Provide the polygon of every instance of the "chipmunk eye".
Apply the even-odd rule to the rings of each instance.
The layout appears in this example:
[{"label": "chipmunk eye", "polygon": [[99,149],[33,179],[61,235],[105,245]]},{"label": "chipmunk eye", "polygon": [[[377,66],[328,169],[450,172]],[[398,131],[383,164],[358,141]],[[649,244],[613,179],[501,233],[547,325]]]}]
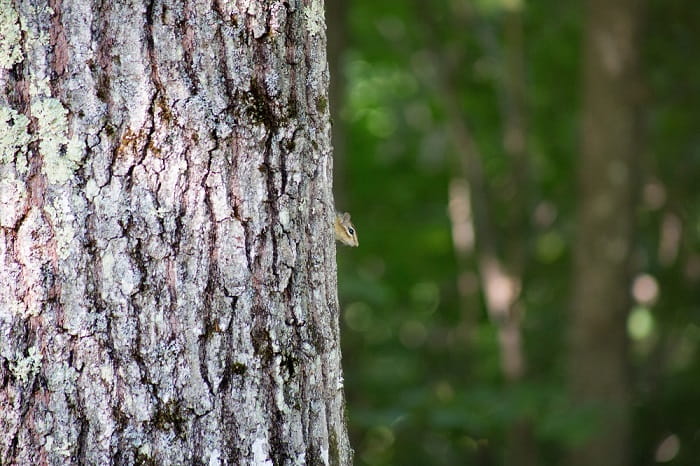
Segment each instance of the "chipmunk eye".
[{"label": "chipmunk eye", "polygon": [[350,235],[354,235],[355,233],[354,229],[352,228],[348,228],[348,232]]}]

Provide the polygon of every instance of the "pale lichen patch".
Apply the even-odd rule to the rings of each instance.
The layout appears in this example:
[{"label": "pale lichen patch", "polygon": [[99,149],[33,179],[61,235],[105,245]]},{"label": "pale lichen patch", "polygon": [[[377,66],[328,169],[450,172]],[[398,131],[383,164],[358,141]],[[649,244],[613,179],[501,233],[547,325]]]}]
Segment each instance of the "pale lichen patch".
[{"label": "pale lichen patch", "polygon": [[67,111],[63,106],[60,101],[54,98],[47,98],[34,101],[31,105],[31,114],[38,119],[38,129],[39,149],[44,158],[43,170],[49,182],[53,184],[64,183],[73,177],[73,173],[78,167],[83,155],[82,145],[78,139],[68,137],[68,130]]},{"label": "pale lichen patch", "polygon": [[326,27],[325,18],[325,14],[323,4],[320,0],[312,0],[311,5],[304,8],[304,14],[307,30],[311,36],[319,36],[324,32]]},{"label": "pale lichen patch", "polygon": [[33,346],[28,349],[28,355],[25,357],[18,355],[13,362],[10,363],[10,370],[16,379],[18,379],[22,383],[26,383],[32,375],[37,374],[41,367],[42,356],[36,346]]},{"label": "pale lichen patch", "polygon": [[[17,112],[13,109],[5,106],[0,106],[0,164],[11,163],[17,155],[25,156],[28,144],[32,141],[32,137],[27,131],[29,120],[26,116]],[[21,173],[25,173],[27,168],[26,157],[17,157],[17,170]]]},{"label": "pale lichen patch", "polygon": [[[29,118],[9,108],[0,106],[0,163],[15,162],[18,172],[22,174],[27,172],[28,166],[26,155],[29,143],[39,140],[39,151],[43,157],[43,171],[50,183],[63,183],[71,178],[83,156],[83,145],[78,138],[69,138],[68,112],[59,100],[51,97],[50,81],[45,68],[41,66],[46,60],[46,50],[50,42],[49,34],[45,27],[46,21],[54,12],[48,7],[37,7],[29,5],[19,14],[8,0],[0,0],[0,68],[10,67],[24,59],[25,52],[28,58],[29,90],[31,97],[30,115],[38,120],[36,134],[28,135]],[[20,47],[20,39],[24,44],[24,52]]]},{"label": "pale lichen patch", "polygon": [[0,0],[0,67],[5,69],[10,68],[24,59],[20,45],[21,31],[19,21],[19,17],[17,13],[9,0]]}]

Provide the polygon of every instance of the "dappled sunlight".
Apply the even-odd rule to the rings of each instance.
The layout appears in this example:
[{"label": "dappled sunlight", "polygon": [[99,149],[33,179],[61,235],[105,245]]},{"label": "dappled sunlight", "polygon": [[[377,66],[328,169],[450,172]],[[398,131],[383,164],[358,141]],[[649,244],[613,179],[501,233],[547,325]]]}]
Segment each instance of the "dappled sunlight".
[{"label": "dappled sunlight", "polygon": [[509,310],[520,292],[520,280],[507,274],[500,263],[492,257],[487,257],[480,263],[480,269],[484,286],[484,290],[489,311],[497,322],[507,318]]},{"label": "dappled sunlight", "polygon": [[449,201],[448,206],[452,230],[452,237],[455,248],[461,253],[465,254],[473,252],[475,238],[473,225],[468,185],[467,180],[456,178],[451,180],[449,187]]}]

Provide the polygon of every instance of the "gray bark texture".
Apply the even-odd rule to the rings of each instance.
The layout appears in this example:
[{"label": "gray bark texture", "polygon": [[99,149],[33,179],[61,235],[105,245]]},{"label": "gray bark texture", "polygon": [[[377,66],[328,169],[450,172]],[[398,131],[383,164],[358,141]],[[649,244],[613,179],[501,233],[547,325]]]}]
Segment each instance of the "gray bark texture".
[{"label": "gray bark texture", "polygon": [[54,464],[191,464],[224,465],[350,464],[352,455],[345,427],[335,257],[326,33],[322,0],[234,0],[194,1],[0,0],[0,433],[0,465]]}]

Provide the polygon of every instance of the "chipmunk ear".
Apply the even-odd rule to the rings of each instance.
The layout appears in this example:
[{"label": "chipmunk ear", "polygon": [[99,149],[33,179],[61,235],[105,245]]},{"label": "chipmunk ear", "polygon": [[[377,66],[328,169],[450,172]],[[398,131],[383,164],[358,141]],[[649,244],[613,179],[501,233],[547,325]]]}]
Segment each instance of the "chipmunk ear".
[{"label": "chipmunk ear", "polygon": [[351,219],[350,213],[346,212],[342,214],[342,217],[343,221],[349,222]]}]

